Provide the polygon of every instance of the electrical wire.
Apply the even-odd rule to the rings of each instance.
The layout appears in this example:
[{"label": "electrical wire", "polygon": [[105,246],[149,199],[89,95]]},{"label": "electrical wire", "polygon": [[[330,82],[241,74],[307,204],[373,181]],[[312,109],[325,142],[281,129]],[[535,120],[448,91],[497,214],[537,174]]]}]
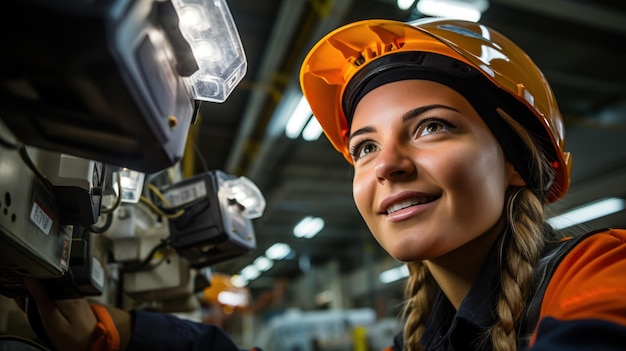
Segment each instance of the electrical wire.
[{"label": "electrical wire", "polygon": [[121,205],[122,201],[122,197],[121,176],[121,172],[117,171],[119,172],[116,172],[117,177],[117,181],[118,195],[117,195],[115,204],[110,208],[105,208],[103,205],[100,210],[101,213],[107,214],[111,213]]},{"label": "electrical wire", "polygon": [[[124,272],[135,272],[151,270],[155,268],[168,259],[167,251],[163,249],[169,248],[170,244],[169,239],[163,239],[160,243],[155,246],[149,253],[145,259],[137,263],[125,264],[121,267]],[[166,251],[161,259],[157,263],[152,263],[152,259],[153,260],[157,253],[162,251]]]},{"label": "electrical wire", "polygon": [[185,209],[180,209],[176,210],[167,199],[155,185],[148,183],[147,187],[150,191],[150,193],[156,196],[160,201],[164,205],[168,208],[164,208],[156,204],[148,198],[143,196],[139,199],[146,204],[158,214],[164,217],[171,219],[177,218],[181,216],[185,213]]},{"label": "electrical wire", "polygon": [[167,199],[160,191],[156,186],[152,184],[148,184],[148,189],[154,194],[167,206],[171,208],[172,207],[168,200]]},{"label": "electrical wire", "polygon": [[25,145],[21,144],[17,148],[19,156],[29,169],[42,181],[51,189],[53,188],[53,184],[50,181],[41,171],[33,161],[28,152]]},{"label": "electrical wire", "polygon": [[167,213],[164,211],[145,196],[141,196],[140,199],[141,202],[147,205],[155,212],[159,215],[166,218],[170,219],[174,219],[179,217],[183,215],[185,211],[181,209],[174,213]]},{"label": "electrical wire", "polygon": [[99,227],[94,224],[90,225],[89,230],[89,231],[93,233],[100,234],[105,232],[111,227],[113,220],[114,215],[113,214],[109,212],[110,213],[105,213],[106,217],[105,223],[101,226]]},{"label": "electrical wire", "polygon": [[17,150],[18,154],[22,160],[31,171],[41,180],[48,186],[52,187],[52,184],[48,178],[41,172],[28,153],[27,149],[25,144],[18,142],[14,142],[6,139],[0,136],[0,146],[9,149],[13,150]]}]

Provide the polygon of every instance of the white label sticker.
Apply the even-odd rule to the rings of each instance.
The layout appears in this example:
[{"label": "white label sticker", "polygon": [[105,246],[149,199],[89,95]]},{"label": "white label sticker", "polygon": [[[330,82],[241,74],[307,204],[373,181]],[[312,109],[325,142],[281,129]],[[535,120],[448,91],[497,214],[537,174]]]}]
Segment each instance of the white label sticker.
[{"label": "white label sticker", "polygon": [[174,189],[168,190],[164,195],[169,202],[171,206],[176,207],[191,202],[195,200],[206,196],[207,194],[206,186],[204,181],[201,181],[194,183]]},{"label": "white label sticker", "polygon": [[31,221],[41,230],[47,235],[49,235],[52,227],[52,223],[53,223],[51,218],[39,204],[35,201],[31,210],[30,217]]}]

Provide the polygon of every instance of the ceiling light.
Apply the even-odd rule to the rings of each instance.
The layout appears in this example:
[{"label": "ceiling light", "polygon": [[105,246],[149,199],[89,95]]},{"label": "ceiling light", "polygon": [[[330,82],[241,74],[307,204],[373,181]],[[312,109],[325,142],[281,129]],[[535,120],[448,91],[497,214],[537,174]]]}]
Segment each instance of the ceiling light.
[{"label": "ceiling light", "polygon": [[306,126],[302,132],[302,136],[304,140],[309,141],[313,141],[318,139],[321,135],[323,131],[321,127],[321,126],[316,118],[310,118],[310,119]]},{"label": "ceiling light", "polygon": [[248,303],[248,297],[244,292],[223,291],[218,294],[218,301],[222,304],[232,306],[246,306]]},{"label": "ceiling light", "polygon": [[260,272],[258,268],[253,265],[249,265],[242,269],[241,274],[246,280],[250,281],[255,279],[259,277],[260,276]]},{"label": "ceiling light", "polygon": [[306,124],[312,117],[312,112],[310,107],[306,99],[302,95],[293,111],[293,112],[287,123],[285,128],[285,132],[286,136],[292,139],[295,139],[299,137]]},{"label": "ceiling light", "polygon": [[476,22],[480,20],[482,13],[489,7],[488,0],[419,0],[417,4],[417,10],[421,13],[428,16],[461,19]]},{"label": "ceiling light", "polygon": [[260,272],[264,272],[270,269],[273,265],[273,261],[268,258],[264,256],[260,256],[253,262],[254,266],[258,268]]},{"label": "ceiling light", "polygon": [[386,284],[405,278],[409,276],[409,271],[407,265],[401,265],[403,266],[396,267],[383,272],[379,275],[379,279],[381,283]]},{"label": "ceiling light", "polygon": [[293,232],[296,237],[301,238],[306,238],[308,239],[313,237],[319,233],[323,229],[324,225],[324,219],[317,217],[307,216],[300,221],[294,228]]},{"label": "ceiling light", "polygon": [[414,4],[415,0],[397,0],[397,6],[400,10],[404,10],[403,11],[408,9]]},{"label": "ceiling light", "polygon": [[248,284],[248,280],[246,278],[239,274],[238,274],[231,277],[231,283],[236,287],[244,287]]},{"label": "ceiling light", "polygon": [[619,198],[607,198],[579,207],[575,208],[558,216],[553,217],[547,220],[548,223],[556,229],[563,229],[609,215],[623,210],[626,206],[624,200]]},{"label": "ceiling light", "polygon": [[265,256],[273,260],[278,260],[282,259],[286,257],[291,253],[291,249],[289,245],[284,243],[275,243],[269,248],[265,251]]}]

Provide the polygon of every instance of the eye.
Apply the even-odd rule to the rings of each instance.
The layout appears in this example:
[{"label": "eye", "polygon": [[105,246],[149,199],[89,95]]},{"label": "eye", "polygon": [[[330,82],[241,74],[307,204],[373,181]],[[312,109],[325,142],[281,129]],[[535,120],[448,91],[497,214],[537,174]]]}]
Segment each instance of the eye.
[{"label": "eye", "polygon": [[376,145],[373,143],[369,141],[363,141],[355,145],[350,149],[350,153],[354,161],[355,161],[366,156],[370,153],[374,152],[378,149]]},{"label": "eye", "polygon": [[415,134],[416,137],[422,137],[427,135],[436,134],[452,129],[454,126],[449,122],[443,119],[439,118],[427,118],[420,121],[417,126]]}]

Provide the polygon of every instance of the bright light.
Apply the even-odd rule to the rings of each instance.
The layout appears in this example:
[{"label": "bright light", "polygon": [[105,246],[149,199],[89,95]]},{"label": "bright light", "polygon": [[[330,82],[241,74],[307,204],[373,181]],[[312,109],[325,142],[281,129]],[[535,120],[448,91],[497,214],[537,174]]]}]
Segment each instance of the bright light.
[{"label": "bright light", "polygon": [[285,132],[286,136],[292,139],[298,138],[306,124],[312,116],[312,112],[310,107],[306,99],[302,96],[298,102],[293,112],[286,125]]},{"label": "bright light", "polygon": [[[125,168],[120,170],[120,180],[122,201],[129,203],[135,203],[139,202],[143,190],[145,174],[141,172],[136,171]],[[116,171],[113,178],[114,188],[117,193],[118,188],[117,183],[117,173]]]},{"label": "bright light", "polygon": [[310,119],[306,126],[302,132],[302,136],[305,141],[312,141],[316,140],[320,137],[323,132],[323,130],[320,125],[316,118],[310,118]]},{"label": "bright light", "polygon": [[250,281],[255,279],[259,277],[261,272],[259,270],[256,266],[252,265],[248,265],[241,271],[241,275],[247,280]]},{"label": "bright light", "polygon": [[195,32],[199,32],[203,30],[209,29],[211,27],[211,23],[205,15],[204,10],[200,7],[193,5],[181,7],[179,17],[181,22],[185,27],[191,29],[189,30],[195,29],[194,33]]},{"label": "bright light", "polygon": [[217,298],[220,303],[224,305],[235,306],[246,306],[248,303],[248,298],[246,294],[239,292],[223,291],[219,293]]},{"label": "bright light", "polygon": [[214,43],[210,41],[206,40],[196,44],[194,53],[199,60],[205,60],[209,62],[218,62],[222,60],[222,53],[218,46]]},{"label": "bright light", "polygon": [[546,221],[556,229],[562,229],[586,222],[612,214],[621,211],[626,207],[624,199],[614,198],[606,198],[574,209],[549,219]]},{"label": "bright light", "polygon": [[322,218],[316,217],[307,216],[300,221],[294,228],[293,232],[296,237],[301,238],[305,238],[309,239],[313,237],[319,233],[323,229],[324,225],[324,221]]},{"label": "bright light", "polygon": [[397,7],[401,10],[406,10],[408,9],[414,4],[415,0],[397,0]]},{"label": "bright light", "polygon": [[266,204],[264,196],[254,182],[244,176],[242,176],[237,178],[224,180],[220,187],[220,191],[223,191],[226,197],[230,199],[235,199],[239,204],[245,208],[248,218],[253,219],[261,217],[264,211]]},{"label": "bright light", "polygon": [[291,249],[290,246],[284,243],[276,243],[266,250],[265,254],[269,259],[278,260],[282,259],[286,257],[291,253]]},{"label": "bright light", "polygon": [[248,280],[244,277],[241,275],[233,275],[235,276],[231,277],[231,283],[236,287],[240,287],[238,288],[244,287],[248,284]]},{"label": "bright light", "polygon": [[417,10],[421,13],[428,16],[450,18],[461,19],[475,22],[479,21],[483,12],[488,8],[488,4],[487,0],[419,0],[417,4]]},{"label": "bright light", "polygon": [[258,268],[260,272],[261,271],[264,272],[270,269],[273,265],[273,261],[268,258],[264,256],[260,256],[253,262],[254,266]]},{"label": "bright light", "polygon": [[171,0],[180,20],[179,25],[181,33],[190,46],[199,69],[187,78],[195,99],[214,102],[224,102],[244,76],[247,70],[247,62],[241,41],[234,20],[225,0]]},{"label": "bright light", "polygon": [[379,275],[379,279],[381,283],[386,284],[405,278],[409,276],[409,271],[407,265],[401,265],[403,266],[396,267],[383,272]]}]

